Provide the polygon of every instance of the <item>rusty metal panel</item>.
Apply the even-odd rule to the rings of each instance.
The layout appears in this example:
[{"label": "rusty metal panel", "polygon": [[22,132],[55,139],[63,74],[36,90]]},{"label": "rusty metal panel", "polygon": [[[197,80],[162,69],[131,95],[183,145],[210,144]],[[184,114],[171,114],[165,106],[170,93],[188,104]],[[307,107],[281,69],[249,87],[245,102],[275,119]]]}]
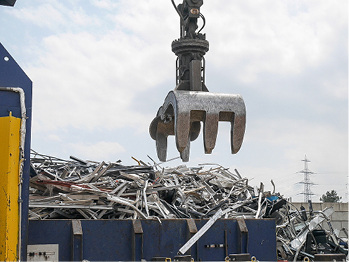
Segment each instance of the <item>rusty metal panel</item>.
[{"label": "rusty metal panel", "polygon": [[196,226],[195,221],[194,219],[187,219],[187,223],[189,230],[190,233],[193,234],[197,233],[197,231],[198,231]]}]

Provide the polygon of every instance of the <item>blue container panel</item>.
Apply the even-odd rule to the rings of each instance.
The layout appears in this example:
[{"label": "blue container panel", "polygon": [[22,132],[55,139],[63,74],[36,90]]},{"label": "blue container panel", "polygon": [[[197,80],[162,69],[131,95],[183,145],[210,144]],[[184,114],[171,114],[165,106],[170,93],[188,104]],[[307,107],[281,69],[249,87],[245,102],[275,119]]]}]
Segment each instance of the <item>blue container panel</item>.
[{"label": "blue container panel", "polygon": [[[29,222],[29,237],[28,244],[59,244],[59,261],[81,260],[85,259],[91,261],[139,261],[143,258],[149,262],[153,257],[167,257],[173,259],[179,250],[191,237],[186,220],[162,220],[161,224],[156,220],[141,220],[143,234],[135,234],[131,220],[81,220],[83,234],[81,240],[72,234],[72,220],[35,220]],[[248,231],[248,241],[244,240],[241,243],[237,220],[223,219],[217,221],[193,246],[187,253],[191,255],[195,261],[224,261],[226,254],[249,253],[261,261],[276,261],[276,245],[275,220],[246,220]],[[198,231],[208,220],[195,220]]]},{"label": "blue container panel", "polygon": [[67,220],[61,220],[57,221],[50,221],[47,224],[46,221],[29,221],[28,236],[29,236],[28,245],[49,244],[59,244],[59,257],[60,261],[70,261],[71,259],[70,255],[72,252],[71,246],[70,244],[72,240],[72,226],[71,221]]},{"label": "blue container panel", "polygon": [[[227,235],[229,238],[229,240],[227,236],[228,249],[231,253],[235,252],[234,244],[235,240],[233,239],[237,238],[236,230],[237,228],[237,224],[235,220],[219,220],[214,224],[214,228],[212,228],[198,240],[197,245],[197,249],[198,253],[196,257],[203,258],[207,261],[213,261],[218,259],[220,260],[225,258],[226,256],[224,247],[207,247],[213,245],[218,245],[225,244],[225,230],[227,231]],[[196,224],[198,229],[202,227],[207,221],[203,220],[199,220]]]},{"label": "blue container panel", "polygon": [[117,222],[108,220],[104,221],[87,221],[82,221],[83,235],[83,249],[84,259],[88,257],[88,261],[99,261],[97,260],[114,261],[116,257],[118,260],[129,260],[131,256],[131,239],[132,225],[131,221],[122,220]]},{"label": "blue container panel", "polygon": [[[274,223],[264,223],[263,220],[246,220],[246,224],[249,232],[248,245],[248,251],[252,256],[256,256],[257,260],[268,261],[276,261],[276,229],[275,220],[270,220]],[[266,256],[266,259],[258,259],[259,257],[263,257]]]}]

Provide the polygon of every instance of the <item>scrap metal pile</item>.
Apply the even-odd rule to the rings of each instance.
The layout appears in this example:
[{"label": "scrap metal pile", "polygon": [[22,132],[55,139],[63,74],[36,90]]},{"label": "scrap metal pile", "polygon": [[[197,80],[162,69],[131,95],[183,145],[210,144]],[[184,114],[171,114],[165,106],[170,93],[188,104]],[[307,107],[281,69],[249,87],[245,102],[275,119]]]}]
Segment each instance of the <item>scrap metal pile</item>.
[{"label": "scrap metal pile", "polygon": [[31,160],[30,199],[30,219],[69,218],[102,219],[120,219],[185,218],[208,218],[214,215],[219,208],[224,210],[224,217],[229,218],[243,215],[257,218],[266,216],[269,211],[266,198],[259,202],[255,195],[253,187],[248,185],[248,179],[241,177],[237,170],[233,173],[220,165],[203,165],[197,168],[189,168],[185,166],[179,166],[175,168],[162,168],[157,163],[153,166],[140,161],[138,166],[124,166],[119,163],[111,163],[86,161],[73,157],[69,160],[64,160],[49,156],[41,155],[33,152]]},{"label": "scrap metal pile", "polygon": [[[330,222],[330,217],[334,211],[330,208],[319,212],[293,209],[291,204],[282,197],[279,193],[275,193],[275,187],[273,182],[274,192],[265,191],[262,182],[259,188],[254,188],[248,184],[248,179],[241,176],[237,170],[233,173],[228,169],[216,164],[203,164],[198,167],[190,168],[183,166],[172,168],[163,168],[159,163],[149,164],[136,160],[139,164],[135,166],[123,166],[120,161],[113,163],[87,161],[72,157],[69,161],[50,156],[39,154],[32,150],[30,188],[29,219],[157,219],[161,223],[161,219],[186,218],[200,219],[213,217],[219,212],[221,218],[275,218],[277,225],[278,256],[284,259],[308,257],[313,258],[314,252],[322,251],[327,252],[347,252],[347,246],[333,229]],[[331,231],[326,231],[322,227],[323,222],[327,222]]]},{"label": "scrap metal pile", "polygon": [[[309,207],[307,211],[305,207],[301,206],[300,211],[293,207],[291,203],[286,203],[279,209],[272,214],[272,215],[276,220],[277,251],[279,259],[298,260],[316,259],[315,254],[341,254],[348,255],[348,234],[346,240],[339,237],[340,230],[332,228],[331,217],[334,212],[334,207],[326,208],[322,211],[315,211],[313,210],[311,201],[309,201]],[[340,257],[333,257],[340,261],[341,261]]]}]

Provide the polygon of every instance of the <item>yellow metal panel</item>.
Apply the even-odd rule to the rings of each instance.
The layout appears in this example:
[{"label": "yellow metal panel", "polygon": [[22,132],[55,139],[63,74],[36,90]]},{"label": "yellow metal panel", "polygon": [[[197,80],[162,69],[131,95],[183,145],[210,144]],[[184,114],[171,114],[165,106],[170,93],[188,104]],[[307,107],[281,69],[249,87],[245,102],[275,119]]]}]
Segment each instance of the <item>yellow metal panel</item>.
[{"label": "yellow metal panel", "polygon": [[21,120],[12,116],[10,112],[10,117],[0,117],[0,261],[14,261],[18,260],[19,213],[18,196],[19,198],[18,186],[20,181],[19,166],[20,129]]}]

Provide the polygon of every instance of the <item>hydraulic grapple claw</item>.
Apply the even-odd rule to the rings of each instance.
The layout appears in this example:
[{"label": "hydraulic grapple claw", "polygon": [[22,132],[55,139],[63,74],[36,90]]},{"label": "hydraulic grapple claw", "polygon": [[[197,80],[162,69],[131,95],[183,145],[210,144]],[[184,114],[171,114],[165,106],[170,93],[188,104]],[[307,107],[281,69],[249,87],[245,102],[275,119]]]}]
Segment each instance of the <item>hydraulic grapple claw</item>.
[{"label": "hydraulic grapple claw", "polygon": [[201,127],[201,122],[203,122],[203,134],[205,153],[210,154],[215,147],[219,121],[226,121],[231,122],[231,152],[234,154],[238,152],[241,146],[245,130],[246,114],[244,101],[240,95],[209,93],[205,83],[205,62],[204,55],[209,49],[209,45],[205,35],[200,33],[203,27],[197,32],[197,19],[202,17],[205,25],[205,17],[200,13],[200,8],[203,4],[203,0],[183,0],[182,4],[176,6],[173,0],[171,1],[180,17],[180,24],[181,34],[180,39],[173,41],[172,46],[172,51],[177,55],[176,70],[176,87],[174,91],[169,92],[163,104],[158,111],[157,115],[150,125],[150,135],[156,142],[157,153],[160,161],[166,161],[167,149],[167,137],[171,135],[175,136],[176,145],[181,157],[184,162],[189,161],[190,147],[190,142],[196,139],[199,135]]},{"label": "hydraulic grapple claw", "polygon": [[166,161],[167,143],[167,137],[171,135],[175,135],[176,144],[177,148],[181,155],[182,160],[186,162],[189,158],[190,142],[196,139],[200,131],[200,122],[203,122],[203,136],[205,153],[210,154],[215,147],[219,121],[226,121],[231,123],[231,152],[234,154],[238,152],[242,144],[245,130],[246,113],[244,101],[240,95],[226,94],[218,94],[206,92],[188,91],[177,91],[170,91],[162,105],[150,126],[150,133],[152,138],[156,140],[158,157],[162,161]]}]

